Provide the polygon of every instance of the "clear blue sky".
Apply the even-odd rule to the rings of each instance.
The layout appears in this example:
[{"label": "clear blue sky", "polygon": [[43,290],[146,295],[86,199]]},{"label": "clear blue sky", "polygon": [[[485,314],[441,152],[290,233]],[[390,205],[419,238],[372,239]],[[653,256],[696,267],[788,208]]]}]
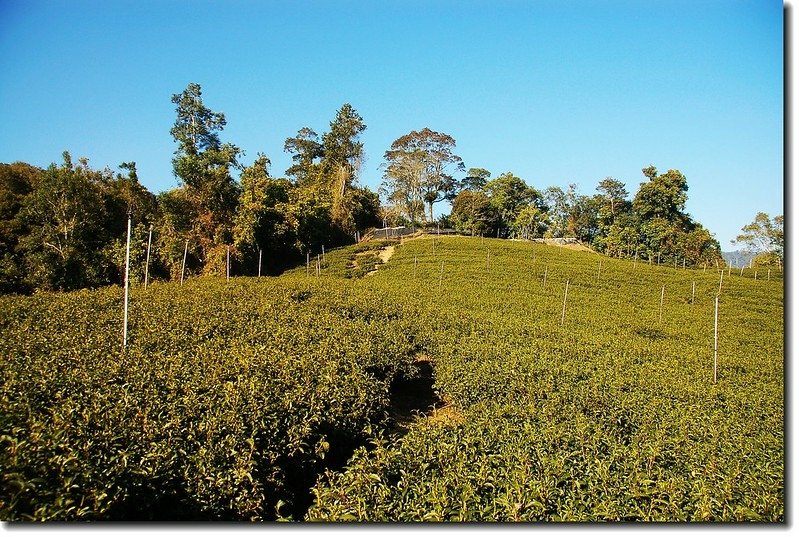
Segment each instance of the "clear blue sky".
[{"label": "clear blue sky", "polygon": [[576,183],[583,194],[594,194],[597,183],[608,175],[625,182],[632,197],[644,179],[640,169],[652,163],[661,171],[678,168],[689,179],[688,212],[714,233],[724,250],[735,249],[729,242],[760,211],[783,214],[783,3],[769,0],[532,1],[194,1],[0,1],[0,162],[24,161],[41,166],[60,161],[63,150],[88,158],[95,169],[135,160],[142,183],[155,193],[177,186],[170,164],[176,146],[169,133],[176,114],[170,98],[192,82],[201,83],[205,105],[228,118],[222,139],[243,148],[247,165],[262,151],[272,160],[272,175],[282,176],[291,161],[283,149],[284,140],[306,125],[324,133],[340,105],[349,101],[366,121],[363,184],[376,190],[381,180],[382,156],[393,140],[410,131],[426,127],[452,135],[467,167],[484,167],[496,175],[509,170],[537,189]]}]

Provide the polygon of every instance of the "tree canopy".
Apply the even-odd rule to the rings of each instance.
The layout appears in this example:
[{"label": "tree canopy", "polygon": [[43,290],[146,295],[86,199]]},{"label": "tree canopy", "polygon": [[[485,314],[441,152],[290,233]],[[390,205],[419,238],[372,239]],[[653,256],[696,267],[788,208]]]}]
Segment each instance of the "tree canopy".
[{"label": "tree canopy", "polygon": [[234,144],[221,139],[227,118],[205,105],[201,85],[191,82],[182,92],[172,95],[176,116],[170,133],[176,145],[172,165],[179,185],[155,196],[140,184],[135,161],[120,163],[121,173],[91,170],[87,159],[80,158],[76,165],[65,151],[61,166],[53,165],[43,170],[21,163],[0,165],[0,292],[28,292],[35,289],[71,289],[121,282],[124,266],[128,212],[133,218],[131,257],[136,268],[131,272],[133,282],[140,278],[151,234],[150,277],[178,280],[191,275],[224,275],[228,252],[237,274],[254,274],[262,263],[264,273],[277,272],[303,258],[309,252],[353,242],[356,232],[378,225],[380,208],[378,195],[357,184],[364,147],[358,136],[367,128],[362,118],[350,104],[344,104],[321,137],[310,127],[301,128],[296,137],[286,139],[284,149],[292,154],[293,166],[286,172],[290,179],[270,176],[268,155],[259,152],[251,166],[242,165],[243,152]]},{"label": "tree canopy", "polygon": [[[192,83],[171,98],[176,114],[170,133],[176,145],[172,162],[178,186],[155,196],[141,184],[135,161],[121,162],[118,172],[92,169],[86,157],[76,161],[65,151],[61,164],[42,169],[24,163],[0,164],[0,292],[28,292],[38,289],[67,289],[121,283],[124,266],[127,215],[132,215],[131,257],[134,261],[133,281],[142,280],[144,258],[150,258],[149,274],[154,278],[181,280],[185,275],[224,275],[228,251],[236,274],[275,273],[317,251],[353,242],[359,233],[385,223],[428,224],[434,222],[434,204],[451,201],[451,211],[444,222],[461,232],[510,238],[573,237],[607,255],[699,264],[720,260],[720,246],[711,233],[686,213],[688,179],[676,168],[661,174],[653,164],[641,169],[645,179],[631,198],[624,182],[608,176],[598,181],[595,195],[582,195],[575,184],[535,188],[509,170],[494,178],[486,168],[465,166],[451,135],[426,128],[399,136],[384,153],[382,182],[377,194],[362,185],[365,121],[350,103],[343,103],[322,133],[307,125],[285,140],[283,148],[293,159],[283,178],[270,175],[270,158],[260,151],[250,165],[242,163],[244,152],[222,138],[227,118],[204,104],[201,85]],[[759,213],[734,241],[752,252],[781,262],[783,251],[783,217]]]},{"label": "tree canopy", "polygon": [[733,240],[733,244],[742,244],[748,253],[759,255],[759,261],[767,264],[782,263],[784,255],[784,219],[782,215],[776,216],[772,219],[767,213],[759,212],[751,223],[747,224],[741,229],[742,233]]},{"label": "tree canopy", "polygon": [[433,205],[441,201],[454,199],[457,193],[457,182],[451,172],[462,171],[464,167],[462,159],[454,153],[455,139],[450,135],[425,128],[419,131],[413,131],[396,139],[384,154],[385,166],[383,189],[389,201],[403,208],[407,217],[411,220],[417,219],[419,207],[426,205],[428,210],[428,223],[433,221]]}]

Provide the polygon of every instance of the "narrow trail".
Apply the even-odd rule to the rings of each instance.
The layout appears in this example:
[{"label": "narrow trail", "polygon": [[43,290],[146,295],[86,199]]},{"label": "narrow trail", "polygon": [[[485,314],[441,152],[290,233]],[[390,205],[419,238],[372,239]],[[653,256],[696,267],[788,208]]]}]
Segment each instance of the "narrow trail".
[{"label": "narrow trail", "polygon": [[395,245],[390,245],[385,248],[379,251],[378,256],[382,263],[387,263],[393,255],[395,251]]},{"label": "narrow trail", "polygon": [[[395,252],[396,247],[397,245],[388,245],[378,251],[377,255],[381,262],[380,264],[384,264],[388,262]],[[415,240],[422,238],[425,235],[417,234],[406,237],[398,244],[400,245],[404,242]],[[366,276],[369,276],[377,272],[378,268],[376,267],[375,269],[367,273]]]},{"label": "narrow trail", "polygon": [[366,273],[366,277],[371,276],[377,272],[380,265],[388,262],[393,255],[395,251],[395,245],[390,245],[383,248],[378,251],[377,255],[381,263],[376,265],[374,269]]},{"label": "narrow trail", "polygon": [[[557,246],[563,248],[580,251],[585,251],[595,253],[592,249],[578,242],[564,242],[563,240],[555,239],[545,239],[540,243],[552,246]],[[384,264],[388,262],[395,252],[396,245],[388,245],[378,251],[377,255],[381,262],[380,264]],[[376,265],[374,269],[366,273],[366,276],[370,276],[377,272],[380,265]],[[415,240],[423,237],[423,235],[414,235],[405,239],[405,241]]]}]

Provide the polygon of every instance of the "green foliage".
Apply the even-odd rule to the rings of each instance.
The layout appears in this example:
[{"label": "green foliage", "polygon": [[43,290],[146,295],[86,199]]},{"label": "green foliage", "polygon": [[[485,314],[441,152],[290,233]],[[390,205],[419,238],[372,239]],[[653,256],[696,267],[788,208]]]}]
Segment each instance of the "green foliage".
[{"label": "green foliage", "polygon": [[748,252],[772,254],[777,258],[782,259],[784,252],[784,219],[782,215],[775,216],[772,220],[767,213],[759,212],[753,221],[742,228],[742,233],[737,236],[733,243],[742,243]]},{"label": "green foliage", "polygon": [[533,205],[540,209],[544,207],[541,194],[535,189],[529,186],[521,179],[509,171],[486,183],[485,189],[489,197],[491,206],[497,219],[494,229],[499,229],[502,236],[508,236],[508,231],[514,224],[523,208]]},{"label": "green foliage", "polygon": [[281,266],[278,261],[292,255],[295,240],[296,226],[289,204],[291,185],[287,180],[270,178],[268,172],[269,159],[265,156],[260,154],[254,164],[244,169],[241,176],[241,191],[234,230],[234,243],[246,266],[256,267],[259,256],[266,261],[264,268],[273,272]]},{"label": "green foliage", "polygon": [[198,219],[197,207],[192,201],[186,188],[180,187],[159,194],[157,198],[160,211],[160,215],[154,234],[154,239],[160,260],[169,279],[180,280],[180,272],[183,264],[184,250],[187,250],[186,274],[198,272],[201,268],[200,255],[197,251],[199,241],[194,232],[194,222]]},{"label": "green foliage", "polygon": [[[232,170],[239,168],[239,148],[221,141],[219,134],[226,124],[224,115],[204,107],[200,85],[191,83],[182,93],[173,96],[177,117],[171,133],[178,145],[172,164],[182,185],[155,196],[140,184],[135,162],[121,163],[128,176],[90,169],[86,158],[75,165],[67,152],[63,165],[40,170],[24,164],[2,165],[0,176],[0,293],[40,290],[66,290],[120,283],[124,280],[128,213],[132,216],[131,259],[131,281],[142,281],[148,266],[151,279],[179,280],[192,275],[225,275],[228,247],[232,247],[233,274],[256,274],[261,263],[263,273],[276,274],[304,257],[304,253],[351,243],[356,233],[379,224],[379,196],[355,184],[363,145],[356,139],[366,126],[350,104],[342,106],[320,145],[311,129],[302,129],[296,139],[287,139],[286,150],[296,151],[295,183],[268,175],[269,158],[260,154],[252,165],[242,170],[240,184],[233,179]],[[151,228],[152,241],[146,266]]]},{"label": "green foliage", "polygon": [[345,204],[348,209],[350,221],[350,227],[343,230],[346,232],[356,230],[360,231],[379,226],[381,222],[379,216],[381,210],[379,195],[366,188],[353,188],[348,191]]},{"label": "green foliage", "polygon": [[[4,520],[277,519],[400,521],[468,520],[473,521],[784,521],[784,310],[781,272],[755,280],[753,271],[724,277],[721,295],[719,380],[712,383],[713,306],[720,278],[716,270],[676,269],[602,258],[556,247],[478,238],[437,238],[363,244],[327,251],[321,278],[300,268],[279,278],[195,279],[183,285],[133,286],[129,348],[120,352],[120,288],[0,298],[0,515]],[[391,419],[392,384],[415,375],[414,359],[421,354],[433,364],[435,390],[446,405],[418,418],[400,436]],[[390,245],[397,252],[370,278],[356,279],[350,261]],[[566,316],[561,320],[565,281],[570,281]],[[659,310],[660,292],[665,285],[664,308]]]},{"label": "green foliage", "polygon": [[317,133],[308,127],[304,127],[298,131],[298,134],[292,138],[287,138],[284,144],[284,151],[292,154],[293,165],[286,170],[286,175],[293,177],[299,186],[308,186],[314,182],[318,168],[318,164],[324,153],[324,146],[319,142]]},{"label": "green foliage", "polygon": [[314,476],[328,464],[341,464],[348,454],[378,428],[388,426],[388,392],[394,377],[411,374],[411,361],[417,345],[408,331],[401,310],[381,304],[378,296],[363,289],[350,299],[338,293],[325,281],[294,280],[195,280],[182,287],[162,284],[132,290],[130,343],[127,352],[120,352],[119,287],[99,291],[0,298],[0,368],[4,381],[0,389],[0,483],[0,516],[4,520],[273,519],[279,516],[296,516],[304,511]]},{"label": "green foliage", "polygon": [[37,186],[24,200],[18,216],[27,233],[19,239],[18,249],[22,254],[27,278],[32,287],[47,289],[74,289],[82,287],[102,285],[108,282],[108,265],[102,255],[102,249],[108,238],[107,219],[99,174],[91,171],[85,161],[76,166],[72,163],[70,155],[65,151],[63,164],[58,167],[52,165],[43,173]]},{"label": "green foliage", "polygon": [[622,212],[614,217],[609,223],[602,224],[602,231],[593,241],[593,246],[605,254],[612,257],[624,257],[629,258],[652,253],[641,246],[642,240],[642,233],[640,221],[632,212]]},{"label": "green foliage", "polygon": [[643,220],[661,218],[673,223],[682,218],[687,196],[688,185],[685,176],[677,170],[670,170],[666,173],[658,176],[654,168],[650,167],[644,170],[645,175],[650,178],[649,182],[642,183],[632,203],[633,209]]},{"label": "green foliage", "polygon": [[3,168],[0,196],[0,292],[28,292],[36,289],[65,290],[123,282],[128,213],[134,218],[132,253],[135,264],[131,279],[143,277],[143,255],[146,250],[147,228],[158,219],[157,199],[138,182],[135,162],[124,163],[119,167],[128,171],[127,177],[107,170],[98,171],[90,168],[87,159],[80,159],[77,166],[65,151],[62,166],[52,165],[45,171],[20,163]]},{"label": "green foliage", "polygon": [[336,117],[330,124],[330,130],[322,135],[321,144],[316,132],[307,127],[300,130],[295,137],[286,139],[284,149],[291,154],[295,163],[285,172],[296,179],[296,187],[292,193],[291,219],[296,229],[296,238],[299,252],[319,251],[324,244],[329,247],[342,245],[351,242],[356,231],[361,231],[378,224],[380,208],[377,195],[364,188],[358,187],[357,182],[363,155],[363,144],[357,138],[367,128],[363,119],[350,104],[346,103],[338,111]]},{"label": "green foliage", "polygon": [[320,252],[323,245],[332,246],[342,240],[341,234],[337,234],[331,215],[332,203],[325,193],[313,188],[294,189],[292,200],[292,212],[297,221],[297,238],[301,252]]},{"label": "green foliage", "polygon": [[611,216],[615,216],[616,212],[621,209],[627,198],[628,193],[623,183],[611,177],[607,177],[599,183],[596,190],[602,195],[605,205]]},{"label": "green foliage", "polygon": [[39,183],[43,170],[20,162],[12,164],[0,164],[0,293],[23,292],[29,289],[23,268],[23,257],[18,248],[20,238],[28,232],[19,214],[26,198]]},{"label": "green foliage", "polygon": [[[377,437],[371,448],[358,449],[344,472],[327,472],[315,489],[308,520],[429,521],[784,521],[784,356],[782,281],[725,276],[721,296],[719,382],[713,385],[713,307],[720,280],[717,271],[672,269],[604,258],[599,272],[597,257],[552,247],[478,239],[446,239],[438,241],[434,251],[430,240],[408,241],[368,283],[389,297],[417,306],[427,354],[435,368],[435,387],[448,405],[417,421],[403,438]],[[566,279],[570,284],[565,324],[560,323]],[[666,289],[662,318],[657,310],[662,286]]]},{"label": "green foliage", "polygon": [[461,190],[471,191],[474,192],[483,191],[491,175],[491,172],[483,168],[469,168],[463,180],[461,181],[460,186]]},{"label": "green foliage", "polygon": [[176,106],[177,119],[170,132],[178,145],[173,162],[174,173],[185,186],[186,200],[194,206],[191,212],[197,214],[192,223],[192,234],[201,252],[200,258],[205,260],[212,249],[232,242],[232,223],[239,194],[239,186],[232,177],[231,170],[238,167],[239,148],[229,143],[221,143],[219,134],[226,124],[224,114],[212,111],[203,104],[200,84],[190,83],[183,92],[172,96],[172,101]]},{"label": "green foliage", "polygon": [[531,204],[524,207],[520,210],[515,220],[511,225],[512,233],[515,236],[527,239],[544,237],[543,236],[548,227],[549,221],[548,216],[545,211],[536,206]]},{"label": "green foliage", "polygon": [[668,263],[684,263],[695,266],[721,261],[721,248],[710,232],[684,212],[688,187],[686,177],[676,169],[659,176],[654,166],[648,166],[641,171],[649,181],[642,183],[631,204],[626,199],[627,192],[620,181],[610,178],[601,181],[597,189],[602,195],[593,199],[587,206],[593,205],[596,220],[592,222],[593,232],[586,235],[587,240],[601,252],[614,257],[639,258]]},{"label": "green foliage", "polygon": [[474,235],[491,235],[495,218],[492,206],[488,197],[484,192],[480,191],[463,190],[455,198],[452,203],[452,210],[450,216],[451,223],[457,231]]},{"label": "green foliage", "polygon": [[449,135],[425,128],[419,131],[413,131],[396,139],[384,155],[385,162],[384,180],[380,188],[390,204],[397,208],[411,222],[418,222],[424,215],[424,205],[428,208],[427,222],[433,222],[433,205],[441,201],[454,199],[457,191],[457,182],[451,174],[451,168],[461,172],[464,168],[463,159],[454,153],[455,139]]},{"label": "green foliage", "polygon": [[342,196],[355,180],[363,155],[363,143],[358,140],[358,136],[367,128],[363,119],[349,103],[345,103],[338,111],[336,117],[330,124],[330,130],[323,135],[321,167],[327,181],[331,182],[331,190]]}]

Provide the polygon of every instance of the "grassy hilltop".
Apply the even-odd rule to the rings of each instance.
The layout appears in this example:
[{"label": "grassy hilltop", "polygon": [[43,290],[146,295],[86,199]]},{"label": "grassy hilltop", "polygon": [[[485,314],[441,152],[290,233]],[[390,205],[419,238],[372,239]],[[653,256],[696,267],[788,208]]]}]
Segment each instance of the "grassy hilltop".
[{"label": "grassy hilltop", "polygon": [[381,265],[376,248],[362,245],[327,252],[317,274],[315,261],[277,278],[199,279],[132,289],[129,349],[121,353],[121,289],[115,288],[25,297],[0,297],[0,479],[1,519],[254,519],[414,521],[419,520],[647,520],[784,521],[784,306],[782,273],[726,271],[721,282],[717,380],[714,384],[714,307],[721,275],[713,268],[660,267],[527,242],[453,237],[396,242],[391,260]]}]

